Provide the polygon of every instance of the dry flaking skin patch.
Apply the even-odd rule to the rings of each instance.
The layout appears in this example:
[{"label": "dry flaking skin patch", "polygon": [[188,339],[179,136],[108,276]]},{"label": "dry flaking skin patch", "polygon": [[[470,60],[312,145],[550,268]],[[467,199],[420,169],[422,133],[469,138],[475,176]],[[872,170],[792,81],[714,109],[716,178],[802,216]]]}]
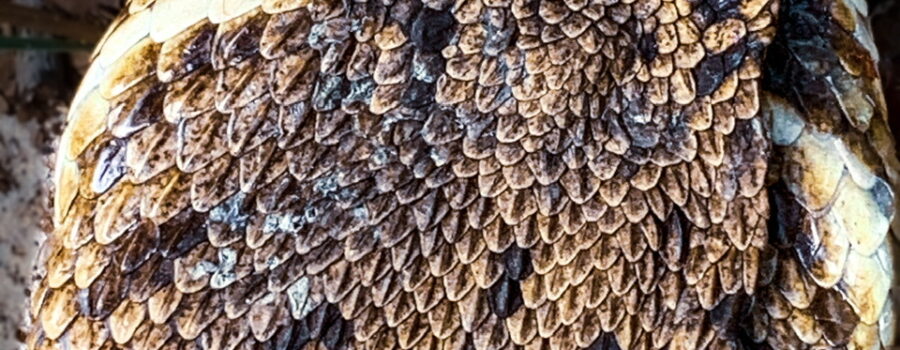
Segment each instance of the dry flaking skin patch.
[{"label": "dry flaking skin patch", "polygon": [[28,340],[29,348],[128,349],[554,349],[887,348],[893,345],[893,196],[896,162],[865,24],[865,4],[841,1],[535,0],[202,0],[132,1],[96,53],[96,60],[73,106],[56,171],[55,230],[48,237],[30,310],[35,321]]}]

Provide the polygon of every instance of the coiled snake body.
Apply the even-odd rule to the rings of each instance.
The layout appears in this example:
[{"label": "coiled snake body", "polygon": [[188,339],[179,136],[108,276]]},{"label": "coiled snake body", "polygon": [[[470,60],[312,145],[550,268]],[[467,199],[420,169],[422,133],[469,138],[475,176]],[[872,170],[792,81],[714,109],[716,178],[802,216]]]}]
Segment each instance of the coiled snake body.
[{"label": "coiled snake body", "polygon": [[34,321],[27,343],[31,349],[817,349],[889,349],[895,342],[893,194],[897,166],[863,0],[133,0],[102,42],[71,109],[58,153],[54,181],[54,227],[44,246],[30,309]]}]

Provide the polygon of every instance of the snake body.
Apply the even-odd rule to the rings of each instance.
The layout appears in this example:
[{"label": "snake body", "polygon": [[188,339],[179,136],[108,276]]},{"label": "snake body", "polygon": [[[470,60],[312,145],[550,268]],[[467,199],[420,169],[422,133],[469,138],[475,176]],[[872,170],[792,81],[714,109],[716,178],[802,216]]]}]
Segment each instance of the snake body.
[{"label": "snake body", "polygon": [[101,43],[71,108],[58,152],[54,180],[54,228],[44,245],[30,308],[34,322],[27,341],[30,349],[775,349],[890,349],[895,343],[895,284],[894,187],[898,168],[863,0],[132,0]]}]

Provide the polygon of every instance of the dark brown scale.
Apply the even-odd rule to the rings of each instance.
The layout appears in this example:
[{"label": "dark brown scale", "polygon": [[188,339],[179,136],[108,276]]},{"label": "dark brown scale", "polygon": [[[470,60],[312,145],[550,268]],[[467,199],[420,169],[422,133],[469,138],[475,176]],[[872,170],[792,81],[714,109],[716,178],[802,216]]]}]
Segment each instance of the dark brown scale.
[{"label": "dark brown scale", "polygon": [[802,215],[804,209],[796,202],[785,187],[783,183],[773,185],[773,193],[770,197],[773,210],[773,214],[770,218],[771,227],[775,228],[770,233],[770,243],[774,246],[780,248],[790,248],[796,244],[799,249],[815,249],[808,240],[807,235],[801,233],[809,224],[809,220]]},{"label": "dark brown scale", "polygon": [[120,271],[108,265],[103,273],[92,283],[90,289],[82,290],[78,300],[80,309],[82,314],[93,320],[101,320],[107,318],[121,302],[125,299],[128,289],[127,281]]},{"label": "dark brown scale", "polygon": [[125,163],[125,148],[123,142],[118,139],[114,139],[102,148],[101,152],[97,158],[97,163],[91,178],[91,190],[96,193],[103,193],[107,191],[124,176],[127,170]]},{"label": "dark brown scale", "polygon": [[159,227],[160,242],[159,249],[161,254],[168,259],[174,259],[181,256],[192,249],[197,245],[207,240],[207,231],[206,222],[200,214],[192,210],[186,210]]},{"label": "dark brown scale", "polygon": [[816,294],[816,298],[813,301],[811,308],[817,320],[819,320],[823,328],[823,335],[830,343],[839,346],[847,344],[850,335],[854,326],[858,323],[858,318],[850,307],[836,291],[828,290],[824,290]]},{"label": "dark brown scale", "polygon": [[128,291],[130,300],[141,302],[145,301],[164,287],[171,284],[173,271],[172,260],[163,258],[159,253],[154,253],[136,270],[129,275],[129,284]]},{"label": "dark brown scale", "polygon": [[223,293],[219,291],[207,291],[203,292],[195,293],[185,295],[179,307],[172,316],[172,321],[178,333],[188,339],[198,336],[218,318],[221,316],[223,309]]},{"label": "dark brown scale", "polygon": [[724,68],[724,57],[720,56],[711,56],[705,58],[699,65],[695,73],[695,78],[697,82],[697,92],[698,96],[707,96],[713,93],[721,84],[725,76],[730,72],[726,72]]},{"label": "dark brown scale", "polygon": [[223,297],[225,301],[224,311],[229,318],[234,318],[245,314],[250,308],[251,304],[257,301],[267,292],[265,276],[258,274],[252,274],[244,278],[240,279],[235,283],[230,285],[223,290]]},{"label": "dark brown scale", "polygon": [[[829,85],[825,80],[830,75],[832,68],[840,65],[831,45],[824,34],[828,31],[827,10],[820,4],[807,4],[788,2],[782,6],[781,17],[787,19],[779,22],[781,35],[768,51],[764,67],[768,70],[764,76],[763,83],[766,88],[790,99],[792,103],[803,107],[811,124],[828,132],[836,128],[840,129],[846,123],[837,101],[832,98]],[[809,71],[803,62],[818,62],[822,64],[822,71]],[[793,84],[794,80],[806,82],[798,86]]]},{"label": "dark brown scale", "polygon": [[490,298],[493,312],[499,317],[505,319],[514,313],[522,306],[521,281],[533,273],[529,251],[514,246],[507,249],[503,255],[504,272],[499,281],[494,284],[490,291],[491,296]]},{"label": "dark brown scale", "polygon": [[148,79],[132,89],[142,89],[141,93],[123,95],[121,99],[115,102],[114,112],[109,118],[110,122],[110,126],[113,130],[113,134],[117,137],[124,138],[156,122],[163,117],[161,112],[166,92],[167,86],[163,84],[158,84],[152,79]]},{"label": "dark brown scale", "polygon": [[[748,59],[748,55],[754,55],[759,53],[763,48],[754,43],[749,43],[745,40],[744,40],[737,43],[721,54],[722,56],[723,64],[722,68],[726,75],[738,69],[743,61]],[[748,45],[755,45],[749,48]]]},{"label": "dark brown scale", "polygon": [[654,37],[654,36],[645,34],[640,37],[637,48],[640,54],[640,57],[646,62],[651,62],[657,57],[658,53],[658,44]]},{"label": "dark brown scale", "polygon": [[203,22],[198,27],[190,29],[198,31],[194,35],[182,41],[173,40],[170,47],[164,47],[164,50],[177,50],[176,58],[178,62],[167,62],[159,64],[161,69],[160,74],[167,77],[169,81],[181,78],[211,63],[211,56],[216,30],[215,26],[207,22]]},{"label": "dark brown scale", "polygon": [[[691,20],[701,32],[707,28],[712,24],[716,22],[718,14],[713,7],[717,5],[721,2],[714,0],[707,2],[700,2],[690,15]],[[725,3],[732,2],[730,1],[722,1]]]},{"label": "dark brown scale", "polygon": [[450,34],[454,31],[455,22],[450,11],[438,11],[430,8],[426,8],[419,12],[410,31],[411,37],[417,48],[426,53],[434,53],[441,50],[451,38]]},{"label": "dark brown scale", "polygon": [[618,345],[613,335],[609,333],[604,333],[591,344],[587,349],[590,350],[619,350],[621,349]]},{"label": "dark brown scale", "polygon": [[220,68],[224,68],[224,65],[234,66],[256,55],[259,51],[260,38],[265,28],[266,21],[268,16],[260,14],[244,19],[243,25],[237,28],[231,28],[223,32],[221,26],[212,42],[217,44],[213,47],[212,56],[214,57],[213,64]]},{"label": "dark brown scale", "polygon": [[123,247],[120,248],[120,257],[116,260],[120,261],[120,268],[122,272],[127,274],[132,272],[144,264],[157,249],[159,242],[159,233],[156,225],[148,221],[144,221],[134,226],[125,236]]},{"label": "dark brown scale", "polygon": [[687,230],[689,225],[680,209],[673,209],[664,222],[665,230],[668,234],[663,236],[661,257],[670,269],[676,270],[680,268],[687,258],[687,254],[689,250],[689,238]]}]

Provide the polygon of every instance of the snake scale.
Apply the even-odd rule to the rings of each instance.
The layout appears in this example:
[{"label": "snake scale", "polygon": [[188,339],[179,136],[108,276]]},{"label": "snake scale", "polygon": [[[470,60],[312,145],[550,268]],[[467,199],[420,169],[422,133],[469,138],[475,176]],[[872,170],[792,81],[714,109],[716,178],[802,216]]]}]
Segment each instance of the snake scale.
[{"label": "snake scale", "polygon": [[53,180],[53,228],[42,248],[29,310],[33,320],[27,341],[29,349],[421,349],[426,350],[549,349],[890,349],[896,343],[894,192],[898,169],[864,0],[131,0],[101,43],[71,108],[58,151]]}]

